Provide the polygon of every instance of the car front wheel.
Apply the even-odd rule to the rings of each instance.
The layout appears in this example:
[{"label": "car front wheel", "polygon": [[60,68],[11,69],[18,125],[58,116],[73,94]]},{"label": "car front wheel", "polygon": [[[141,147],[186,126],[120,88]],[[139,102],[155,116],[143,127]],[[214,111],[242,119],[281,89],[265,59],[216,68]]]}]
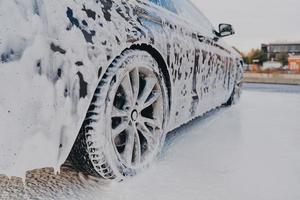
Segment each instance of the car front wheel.
[{"label": "car front wheel", "polygon": [[126,50],[120,57],[116,59],[108,69],[96,90],[94,98],[76,143],[71,157],[76,166],[84,164],[86,170],[93,174],[97,174],[107,179],[122,179],[127,176],[132,176],[149,164],[156,156],[160,151],[164,142],[165,136],[164,128],[166,124],[167,102],[167,92],[162,73],[160,72],[158,64],[152,56],[145,51],[135,50]]}]

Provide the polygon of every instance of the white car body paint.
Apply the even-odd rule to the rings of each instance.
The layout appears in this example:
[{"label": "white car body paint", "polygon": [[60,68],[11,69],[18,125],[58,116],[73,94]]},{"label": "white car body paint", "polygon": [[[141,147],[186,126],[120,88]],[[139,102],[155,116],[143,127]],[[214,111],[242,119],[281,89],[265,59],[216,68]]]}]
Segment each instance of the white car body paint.
[{"label": "white car body paint", "polygon": [[175,14],[145,1],[109,0],[95,0],[91,1],[83,0],[31,0],[27,1],[19,0],[1,0],[0,5],[0,94],[0,173],[23,177],[26,171],[32,169],[51,166],[58,170],[66,159],[76,138],[99,81],[106,70],[113,60],[125,50],[132,47],[141,49],[141,44],[150,46],[160,54],[166,65],[168,73],[164,76],[169,76],[170,114],[167,132],[215,108],[220,106],[228,100],[234,88],[236,77],[242,77],[240,58],[234,51],[220,40],[216,43],[210,35],[202,35],[198,29]]}]

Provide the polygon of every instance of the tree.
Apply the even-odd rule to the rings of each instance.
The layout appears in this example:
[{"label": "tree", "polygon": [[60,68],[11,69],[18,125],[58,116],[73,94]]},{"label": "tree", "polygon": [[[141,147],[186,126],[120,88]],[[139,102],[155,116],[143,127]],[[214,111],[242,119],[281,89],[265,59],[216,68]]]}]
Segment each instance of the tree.
[{"label": "tree", "polygon": [[278,62],[282,63],[283,67],[284,66],[288,65],[288,54],[286,53],[280,53],[277,57]]},{"label": "tree", "polygon": [[255,64],[259,64],[261,65],[268,60],[267,58],[267,54],[261,50],[259,49],[252,49],[249,53],[245,54],[242,54],[243,59],[244,63],[249,64],[253,64],[254,62],[254,60],[258,60],[258,63]]},{"label": "tree", "polygon": [[250,59],[248,55],[249,54],[242,54],[243,62],[246,64],[250,64]]},{"label": "tree", "polygon": [[250,63],[251,63],[252,65],[254,60],[258,60],[258,64],[262,65],[262,64],[268,60],[267,58],[267,54],[260,49],[252,49],[248,55]]}]

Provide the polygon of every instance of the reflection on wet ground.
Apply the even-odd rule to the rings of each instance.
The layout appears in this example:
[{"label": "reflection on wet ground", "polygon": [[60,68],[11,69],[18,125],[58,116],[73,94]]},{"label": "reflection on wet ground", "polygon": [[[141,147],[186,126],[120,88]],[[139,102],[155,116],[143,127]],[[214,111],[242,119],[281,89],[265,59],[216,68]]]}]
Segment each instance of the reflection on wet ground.
[{"label": "reflection on wet ground", "polygon": [[[157,164],[144,172],[139,176],[128,182],[119,184],[109,183],[102,179],[92,177],[76,170],[68,162],[62,167],[60,173],[56,175],[53,169],[48,168],[36,170],[27,173],[25,184],[18,178],[9,178],[0,174],[0,200],[25,200],[29,199],[38,200],[115,200],[140,199],[147,200],[160,199],[164,200],[175,199],[221,199],[240,200],[291,199],[300,200],[299,163],[299,117],[300,109],[299,102],[300,97],[296,87],[291,86],[246,85],[246,90],[239,105],[233,108],[219,109],[174,131],[169,134],[160,159]],[[266,87],[269,92],[264,92]],[[283,87],[285,92],[280,92]]]}]

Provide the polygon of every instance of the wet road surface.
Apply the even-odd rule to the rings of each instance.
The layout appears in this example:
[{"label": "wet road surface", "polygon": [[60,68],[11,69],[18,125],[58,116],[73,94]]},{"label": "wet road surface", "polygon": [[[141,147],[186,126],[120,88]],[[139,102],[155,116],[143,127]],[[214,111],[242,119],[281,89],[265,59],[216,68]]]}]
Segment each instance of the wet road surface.
[{"label": "wet road surface", "polygon": [[61,172],[56,175],[52,169],[41,169],[28,172],[24,184],[20,178],[10,178],[0,175],[0,200],[26,199],[43,200],[51,199],[58,200],[62,199],[81,200],[121,200],[125,199],[136,200],[174,199],[201,200],[280,200],[284,199],[293,200],[300,200],[300,86],[245,85],[246,89],[239,105],[229,108],[221,108],[180,128],[169,135],[163,152],[159,159],[148,169],[141,174],[125,182],[119,183],[109,183],[101,179],[96,178],[77,171],[68,163],[62,167]]}]

